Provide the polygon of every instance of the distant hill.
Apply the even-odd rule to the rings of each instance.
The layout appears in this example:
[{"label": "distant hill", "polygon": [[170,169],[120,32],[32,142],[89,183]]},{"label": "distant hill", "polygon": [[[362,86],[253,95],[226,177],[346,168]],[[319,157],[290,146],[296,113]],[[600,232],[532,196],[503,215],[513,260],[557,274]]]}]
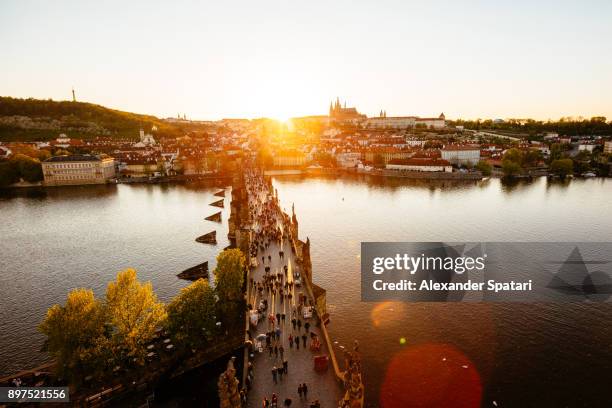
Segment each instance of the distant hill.
[{"label": "distant hill", "polygon": [[111,109],[96,104],[81,102],[29,99],[23,99],[8,97],[0,97],[0,141],[17,141],[48,140],[56,138],[61,132],[73,137],[87,139],[99,136],[107,136],[121,138],[137,138],[139,129],[150,130],[153,126],[157,127],[156,136],[181,136],[184,132],[180,125],[168,123],[154,116],[138,114]]}]

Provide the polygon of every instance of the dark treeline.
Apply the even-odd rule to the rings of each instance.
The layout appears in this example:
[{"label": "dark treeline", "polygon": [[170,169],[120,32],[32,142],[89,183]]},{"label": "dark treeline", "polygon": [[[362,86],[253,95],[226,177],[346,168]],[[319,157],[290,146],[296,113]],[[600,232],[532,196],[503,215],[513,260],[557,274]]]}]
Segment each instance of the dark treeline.
[{"label": "dark treeline", "polygon": [[521,133],[533,136],[546,132],[556,132],[560,135],[575,136],[606,135],[612,135],[612,122],[607,122],[605,117],[594,117],[589,119],[562,118],[557,121],[538,121],[531,119],[524,120],[514,119],[510,119],[503,122],[497,122],[489,119],[485,120],[461,120],[449,121],[450,124],[456,126],[463,126],[467,129],[478,130],[492,130],[509,132],[514,133]]}]

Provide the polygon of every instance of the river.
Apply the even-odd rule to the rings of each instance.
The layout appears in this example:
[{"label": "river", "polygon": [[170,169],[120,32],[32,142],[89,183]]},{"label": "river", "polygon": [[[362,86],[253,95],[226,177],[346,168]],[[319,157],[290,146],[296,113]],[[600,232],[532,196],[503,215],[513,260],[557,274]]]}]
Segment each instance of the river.
[{"label": "river", "polygon": [[310,237],[314,281],[327,290],[328,309],[331,313],[330,334],[337,342],[337,355],[342,356],[342,347],[350,348],[354,339],[359,341],[362,354],[368,406],[378,406],[382,401],[406,399],[404,406],[471,406],[470,401],[480,398],[483,407],[584,407],[611,406],[610,371],[612,367],[612,304],[508,304],[360,303],[360,241],[553,241],[612,241],[612,219],[609,215],[612,201],[612,179],[573,180],[565,183],[549,181],[545,178],[508,184],[498,179],[460,183],[415,181],[369,177],[339,178],[284,177],[273,180],[283,207],[289,210],[294,203],[302,238]]},{"label": "river", "polygon": [[[144,185],[126,185],[79,186],[0,192],[0,376],[36,366],[48,360],[46,353],[40,352],[45,337],[37,331],[37,326],[42,320],[48,307],[56,303],[64,303],[68,292],[74,288],[84,287],[93,289],[96,296],[104,296],[107,284],[121,270],[129,267],[136,268],[140,281],[151,281],[155,292],[161,301],[168,301],[189,283],[178,279],[175,274],[208,260],[210,272],[214,268],[217,252],[229,244],[227,237],[227,221],[229,214],[230,189],[226,191],[225,207],[222,211],[222,224],[203,219],[221,209],[207,205],[219,199],[213,194],[220,189],[214,186]],[[217,229],[217,246],[195,243],[195,237]]]},{"label": "river", "polygon": [[[301,238],[311,237],[314,281],[327,290],[328,309],[331,313],[330,329],[339,358],[356,338],[361,344],[368,406],[377,406],[387,399],[408,397],[424,406],[481,399],[483,407],[570,406],[609,406],[612,359],[612,307],[608,304],[454,304],[360,303],[360,241],[612,241],[612,217],[608,216],[612,199],[612,180],[594,179],[551,182],[544,178],[511,184],[494,179],[477,182],[434,182],[366,177],[320,177],[282,176],[273,179],[285,210],[295,203]],[[0,375],[46,362],[46,354],[39,351],[44,338],[35,330],[50,305],[63,302],[70,288],[89,287],[102,296],[108,281],[122,268],[135,267],[141,280],[150,280],[160,299],[166,302],[187,284],[174,276],[184,269],[207,260],[213,261],[218,251],[227,245],[228,195],[221,225],[203,220],[217,209],[209,206],[218,188],[156,185],[112,185],[31,190],[0,194]],[[209,246],[194,242],[195,237],[216,228],[219,245]]]}]

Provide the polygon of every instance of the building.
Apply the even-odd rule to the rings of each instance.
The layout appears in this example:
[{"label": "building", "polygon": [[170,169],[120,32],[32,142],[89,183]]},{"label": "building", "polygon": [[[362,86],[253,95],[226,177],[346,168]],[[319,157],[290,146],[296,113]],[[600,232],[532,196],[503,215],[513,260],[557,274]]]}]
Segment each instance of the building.
[{"label": "building", "polygon": [[403,129],[419,127],[424,127],[434,129],[441,129],[446,127],[445,116],[442,112],[438,118],[422,118],[415,116],[408,116],[388,117],[385,111],[381,111],[380,116],[368,118],[364,123],[366,127],[373,128]]},{"label": "building", "polygon": [[445,118],[444,112],[442,113],[436,118],[418,118],[417,116],[415,123],[415,128],[420,126],[425,127],[431,129],[442,129],[446,127]]},{"label": "building", "polygon": [[579,145],[578,148],[579,151],[586,151],[590,153],[592,153],[595,149],[597,146],[598,145],[588,143],[584,143]]},{"label": "building", "polygon": [[273,165],[279,167],[295,167],[304,166],[307,162],[307,158],[305,154],[299,151],[293,150],[277,151],[273,157]]},{"label": "building", "polygon": [[477,164],[480,160],[480,146],[460,145],[450,145],[444,147],[441,151],[441,158],[455,165],[473,165]]},{"label": "building", "polygon": [[105,155],[96,156],[92,155],[68,155],[66,156],[58,156],[52,157],[42,162],[42,168],[44,179],[44,184],[49,186],[68,185],[99,184],[103,184],[115,177],[115,168],[114,159]]},{"label": "building", "polygon": [[355,168],[360,162],[361,154],[358,152],[344,152],[336,154],[336,158],[338,166],[344,168]]},{"label": "building", "polygon": [[382,161],[382,163],[386,164],[393,160],[401,160],[410,158],[414,153],[410,150],[405,149],[401,149],[394,147],[375,147],[367,150],[362,153],[362,159],[368,162],[377,164],[377,162]]},{"label": "building", "polygon": [[166,168],[165,164],[162,162],[161,157],[159,163],[157,157],[144,156],[121,160],[120,172],[122,177],[135,178],[157,177],[161,175],[161,170]]},{"label": "building", "polygon": [[152,147],[156,145],[156,141],[155,140],[151,134],[145,134],[144,130],[142,128],[139,133],[139,138],[140,138],[139,142],[135,143],[134,147],[140,148],[145,147]]},{"label": "building", "polygon": [[432,172],[452,172],[452,166],[450,162],[446,160],[431,158],[409,158],[411,159],[399,160],[392,160],[386,165],[386,169],[400,171],[409,171]]},{"label": "building", "polygon": [[57,138],[49,143],[50,146],[57,148],[66,149],[72,147],[79,147],[84,145],[83,141],[79,139],[72,139],[64,134],[60,134]]},{"label": "building", "polygon": [[346,101],[342,107],[338,97],[335,103],[330,103],[329,112],[329,116],[330,120],[340,122],[347,122],[356,123],[366,119],[366,115],[361,114],[357,111],[355,107],[346,108]]},{"label": "building", "polygon": [[604,148],[604,153],[608,154],[612,154],[612,140],[608,141],[605,141]]}]

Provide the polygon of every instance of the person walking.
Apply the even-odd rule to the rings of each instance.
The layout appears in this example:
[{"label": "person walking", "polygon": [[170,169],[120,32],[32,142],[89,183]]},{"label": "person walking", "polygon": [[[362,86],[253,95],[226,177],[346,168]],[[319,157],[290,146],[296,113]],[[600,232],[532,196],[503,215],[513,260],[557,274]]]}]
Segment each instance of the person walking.
[{"label": "person walking", "polygon": [[291,323],[294,331],[296,328],[296,324],[297,322],[295,318],[292,318],[291,321]]},{"label": "person walking", "polygon": [[284,406],[286,407],[290,407],[292,403],[292,399],[290,398],[286,398],[284,401]]},{"label": "person walking", "polygon": [[305,327],[305,331],[308,333],[309,332],[310,324],[309,322],[305,322],[304,327]]},{"label": "person walking", "polygon": [[298,319],[297,322],[298,331],[301,331],[302,323],[300,319]]},{"label": "person walking", "polygon": [[274,347],[274,351],[275,357],[278,357],[278,353],[279,349],[278,351],[278,346],[275,345]]},{"label": "person walking", "polygon": [[302,337],[303,343],[303,347],[306,348],[306,344],[307,338],[306,334],[304,334],[300,337]]},{"label": "person walking", "polygon": [[283,360],[283,369],[286,375],[288,372],[288,362],[287,360]]},{"label": "person walking", "polygon": [[284,348],[282,344],[281,344],[279,348],[279,351],[281,359],[282,361],[284,358]]},{"label": "person walking", "polygon": [[290,333],[289,338],[289,342],[290,348],[293,348],[293,337]]},{"label": "person walking", "polygon": [[308,388],[305,382],[304,384],[303,382],[302,387],[302,391],[305,399],[307,399]]},{"label": "person walking", "polygon": [[277,369],[277,373],[279,377],[279,380],[282,381],[283,379],[283,370],[284,372],[283,368],[279,367]]},{"label": "person walking", "polygon": [[302,385],[303,384],[299,384],[298,387],[298,392],[300,400],[302,399],[303,390]]},{"label": "person walking", "polygon": [[276,385],[277,383],[277,370],[276,366],[274,366],[271,371],[272,373],[273,381]]}]

